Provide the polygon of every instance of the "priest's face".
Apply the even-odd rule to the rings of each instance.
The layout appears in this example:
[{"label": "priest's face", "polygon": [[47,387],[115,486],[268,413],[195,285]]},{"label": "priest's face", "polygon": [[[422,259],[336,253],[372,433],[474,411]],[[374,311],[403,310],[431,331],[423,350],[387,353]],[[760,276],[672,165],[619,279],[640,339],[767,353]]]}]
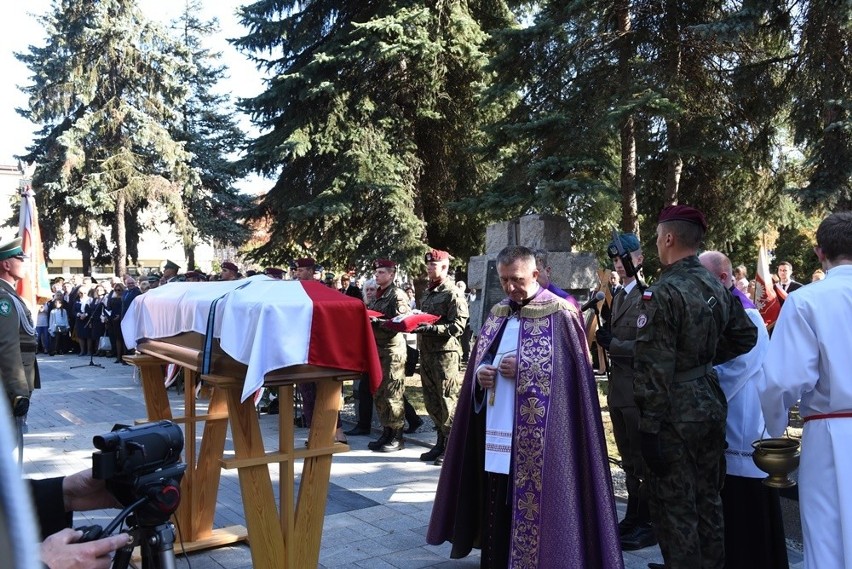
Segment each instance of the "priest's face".
[{"label": "priest's face", "polygon": [[503,290],[511,300],[520,303],[535,294],[539,287],[537,280],[539,272],[536,267],[534,258],[524,259],[518,259],[507,265],[498,263],[497,270]]}]

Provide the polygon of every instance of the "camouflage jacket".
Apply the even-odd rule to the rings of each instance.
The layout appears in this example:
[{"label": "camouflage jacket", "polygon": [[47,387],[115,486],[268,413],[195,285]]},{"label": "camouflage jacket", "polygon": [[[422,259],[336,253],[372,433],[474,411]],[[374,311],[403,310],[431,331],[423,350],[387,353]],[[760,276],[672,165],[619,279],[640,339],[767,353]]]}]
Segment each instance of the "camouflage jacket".
[{"label": "camouflage jacket", "polygon": [[427,289],[422,296],[420,306],[423,312],[442,317],[435,323],[437,331],[418,334],[418,346],[422,352],[462,352],[460,338],[464,332],[469,315],[468,306],[463,294],[450,279],[446,279],[433,289]]},{"label": "camouflage jacket", "polygon": [[756,344],[757,332],[740,303],[693,255],[677,261],[664,270],[659,281],[645,291],[639,303],[639,311],[636,322],[637,332],[634,349],[634,396],[641,414],[640,431],[657,433],[662,423],[682,423],[726,420],[727,403],[712,366],[729,360],[750,350]]},{"label": "camouflage jacket", "polygon": [[[391,319],[401,314],[409,313],[410,309],[409,300],[407,295],[404,291],[391,283],[382,293],[380,297],[376,298],[367,308],[383,313],[382,319]],[[373,330],[377,346],[381,348],[393,345],[404,344],[404,338],[401,333],[386,328],[379,322],[373,322]]]}]

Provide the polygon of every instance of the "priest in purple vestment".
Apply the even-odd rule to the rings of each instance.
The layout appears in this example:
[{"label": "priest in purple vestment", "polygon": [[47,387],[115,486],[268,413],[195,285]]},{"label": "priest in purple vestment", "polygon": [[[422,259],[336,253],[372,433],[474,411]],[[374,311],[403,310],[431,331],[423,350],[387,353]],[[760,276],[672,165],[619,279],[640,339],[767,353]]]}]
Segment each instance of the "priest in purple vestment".
[{"label": "priest in purple vestment", "polygon": [[497,270],[507,298],[493,307],[481,330],[462,387],[433,508],[426,540],[432,545],[452,541],[451,558],[466,557],[474,547],[482,549],[481,568],[623,568],[606,446],[597,392],[582,324],[577,308],[538,285],[534,252],[525,247],[508,247],[497,256]]}]

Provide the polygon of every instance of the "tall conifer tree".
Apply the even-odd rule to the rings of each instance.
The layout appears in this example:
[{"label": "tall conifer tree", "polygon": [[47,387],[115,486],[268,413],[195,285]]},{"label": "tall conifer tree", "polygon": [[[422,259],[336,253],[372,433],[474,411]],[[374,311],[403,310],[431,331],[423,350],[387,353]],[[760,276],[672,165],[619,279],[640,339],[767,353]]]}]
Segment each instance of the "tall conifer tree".
[{"label": "tall conifer tree", "polygon": [[490,110],[479,105],[480,93],[488,78],[485,72],[487,30],[506,24],[508,15],[501,2],[468,2],[457,0],[374,2],[351,0],[308,2],[261,0],[241,9],[242,23],[251,31],[235,43],[254,57],[259,66],[273,72],[265,92],[243,103],[263,134],[249,144],[247,164],[255,171],[278,178],[263,199],[259,211],[274,220],[271,239],[257,254],[276,261],[307,250],[336,265],[361,265],[378,256],[390,256],[419,269],[425,245],[444,248],[461,257],[477,253],[484,222],[478,214],[456,214],[447,206],[461,197],[473,194],[492,173],[473,151],[484,142],[479,127]]},{"label": "tall conifer tree", "polygon": [[[116,273],[125,273],[129,240],[138,239],[138,235],[127,233],[125,217],[129,208],[155,199],[166,203],[178,228],[186,222],[180,199],[183,186],[193,179],[184,145],[173,138],[168,128],[178,116],[176,111],[187,93],[177,80],[181,61],[173,55],[177,47],[162,29],[144,18],[134,0],[54,0],[50,12],[38,18],[46,31],[44,47],[31,46],[27,52],[16,55],[32,71],[32,83],[23,89],[29,97],[29,106],[20,113],[42,128],[26,159],[40,163],[33,184],[40,189],[42,218],[59,223],[68,218],[84,257],[84,269],[89,270],[93,245],[104,235],[101,223],[110,220],[116,249],[112,253]],[[60,230],[56,227],[49,229],[56,238]]]}]

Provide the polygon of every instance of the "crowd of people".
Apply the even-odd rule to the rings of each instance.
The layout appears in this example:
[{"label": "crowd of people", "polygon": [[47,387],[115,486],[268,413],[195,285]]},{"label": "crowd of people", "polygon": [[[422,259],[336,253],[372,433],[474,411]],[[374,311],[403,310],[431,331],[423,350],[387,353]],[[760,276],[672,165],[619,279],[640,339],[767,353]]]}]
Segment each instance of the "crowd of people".
[{"label": "crowd of people", "polygon": [[[613,263],[610,312],[594,339],[612,358],[607,402],[616,443],[627,480],[628,503],[625,517],[618,521],[600,406],[582,314],[576,299],[551,283],[546,252],[509,246],[497,255],[497,272],[506,297],[488,311],[465,368],[461,362],[470,296],[449,277],[450,253],[432,248],[423,257],[429,284],[417,300],[413,287],[398,286],[395,261],[377,258],[372,278],[359,287],[353,278],[330,279],[310,257],[295,261],[290,278],[319,281],[363,300],[370,311],[383,378],[377,392],[361,391],[378,412],[383,433],[367,447],[379,453],[404,449],[405,424],[413,424],[405,399],[406,361],[411,354],[405,334],[415,334],[426,409],[438,432],[437,444],[419,458],[442,467],[427,537],[430,544],[452,541],[451,557],[463,557],[479,547],[482,567],[566,567],[622,568],[622,552],[659,544],[665,563],[649,563],[649,568],[776,568],[788,566],[778,492],[760,483],[762,476],[751,461],[753,440],[783,434],[794,405],[804,420],[799,491],[806,568],[843,567],[852,562],[852,534],[843,482],[852,467],[844,442],[850,438],[852,401],[847,383],[852,319],[852,212],[828,215],[817,231],[815,253],[823,268],[808,287],[794,281],[790,263],[779,263],[777,287],[785,302],[771,336],[749,294],[747,274],[720,251],[699,251],[709,225],[701,212],[689,206],[669,206],[659,214],[655,246],[664,270],[650,287],[642,280],[643,248],[635,234],[618,234],[606,250]],[[101,284],[87,279],[55,283],[55,298],[40,308],[35,322],[14,291],[24,256],[19,240],[0,246],[0,371],[8,397],[7,412],[14,420],[26,416],[30,394],[39,385],[34,353],[73,350],[93,355],[104,336],[120,347],[120,319],[135,296],[143,292],[133,277]],[[62,557],[75,543],[76,532],[46,537],[41,554]],[[155,285],[204,279],[197,271],[180,272],[170,261]],[[127,538],[121,537],[86,548],[94,566]],[[218,279],[231,280],[243,277],[235,264],[225,262]],[[306,420],[310,422],[310,386],[303,393]],[[271,268],[262,272],[274,278],[287,278],[287,271]],[[62,482],[54,482],[55,494],[62,496]],[[347,434],[370,435],[367,427]]]}]

